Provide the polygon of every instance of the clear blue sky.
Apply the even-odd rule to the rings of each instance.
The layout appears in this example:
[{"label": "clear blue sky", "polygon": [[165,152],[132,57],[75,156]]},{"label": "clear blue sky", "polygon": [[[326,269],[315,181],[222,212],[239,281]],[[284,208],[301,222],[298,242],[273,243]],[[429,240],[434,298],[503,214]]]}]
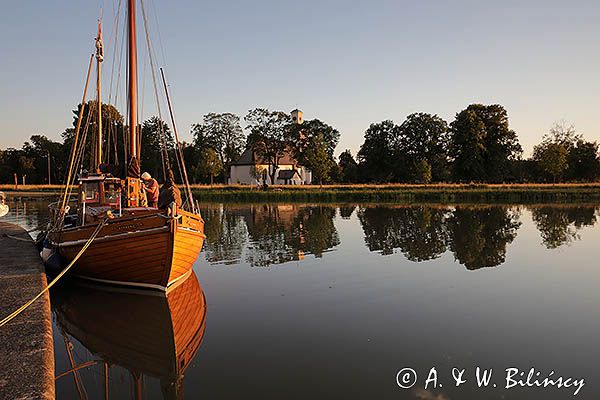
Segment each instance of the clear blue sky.
[{"label": "clear blue sky", "polygon": [[[563,119],[573,123],[588,139],[600,140],[598,117],[600,104],[600,3],[596,1],[363,1],[237,1],[145,0],[148,6],[155,2],[179,128],[184,139],[190,140],[189,127],[207,112],[233,112],[243,116],[248,109],[259,106],[288,111],[296,107],[304,110],[306,119],[319,118],[338,128],[342,135],[338,152],[346,148],[357,152],[368,124],[389,118],[400,124],[409,113],[421,111],[437,114],[450,122],[457,111],[474,102],[503,104],[508,110],[512,128],[516,130],[527,154],[553,122]],[[113,0],[0,1],[0,148],[18,146],[32,134],[41,133],[55,139],[71,122],[71,110],[80,100],[87,60],[93,46],[96,20],[103,6],[106,26],[105,41],[109,40]],[[104,70],[109,72],[112,52],[108,50]]]}]

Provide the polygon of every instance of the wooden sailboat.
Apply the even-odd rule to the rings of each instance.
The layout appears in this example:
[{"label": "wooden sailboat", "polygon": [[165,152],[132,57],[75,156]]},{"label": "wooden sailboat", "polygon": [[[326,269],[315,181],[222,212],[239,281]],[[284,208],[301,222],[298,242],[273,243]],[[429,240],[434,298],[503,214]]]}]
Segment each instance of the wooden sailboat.
[{"label": "wooden sailboat", "polygon": [[[160,379],[164,398],[180,398],[183,391],[183,375],[200,347],[206,326],[206,300],[194,273],[193,273],[189,278],[178,284],[165,296],[135,293],[127,289],[122,290],[94,285],[78,285],[52,294],[52,303],[58,326],[66,334],[76,339],[96,357],[96,363],[101,362],[113,366],[119,366],[128,370],[137,382],[144,375]],[[78,370],[76,365],[72,365],[73,374]],[[59,376],[69,376],[68,372]],[[81,379],[75,375],[76,381]],[[79,386],[86,382],[80,381]]]},{"label": "wooden sailboat", "polygon": [[192,266],[201,251],[204,239],[204,222],[199,213],[187,181],[187,175],[170,105],[171,115],[180,158],[178,162],[186,190],[186,199],[183,206],[168,163],[167,183],[162,187],[167,195],[158,208],[148,207],[139,168],[140,152],[137,111],[136,0],[128,0],[128,114],[129,118],[128,163],[126,176],[119,177],[102,170],[102,128],[100,72],[103,59],[102,48],[102,35],[100,23],[96,42],[98,131],[95,141],[94,160],[97,171],[79,175],[76,213],[69,214],[69,199],[71,184],[76,182],[74,176],[78,154],[84,154],[78,147],[82,143],[78,139],[88,83],[85,90],[70,160],[69,174],[61,200],[51,206],[53,221],[47,236],[46,245],[58,253],[68,262],[72,261],[86,244],[98,225],[102,224],[101,229],[91,245],[84,252],[75,265],[73,274],[80,277],[108,283],[165,290],[191,273]]}]

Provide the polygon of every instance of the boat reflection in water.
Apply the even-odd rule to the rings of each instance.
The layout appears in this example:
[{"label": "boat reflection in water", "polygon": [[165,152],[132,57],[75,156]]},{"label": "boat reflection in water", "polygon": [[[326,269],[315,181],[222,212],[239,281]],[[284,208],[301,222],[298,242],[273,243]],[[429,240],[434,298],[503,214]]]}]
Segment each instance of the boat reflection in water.
[{"label": "boat reflection in water", "polygon": [[[57,380],[72,379],[81,398],[86,398],[86,383],[81,372],[89,367],[104,363],[104,379],[103,398],[108,398],[111,391],[109,379],[109,368],[116,366],[126,369],[132,375],[134,398],[142,398],[144,390],[144,376],[158,378],[164,399],[183,399],[183,380],[184,372],[198,351],[205,331],[206,299],[194,273],[166,293],[136,291],[105,286],[94,286],[78,283],[53,293],[52,302],[58,328],[62,331],[70,367],[67,371],[57,370]],[[75,364],[71,339],[76,339],[93,355],[93,359]]]}]

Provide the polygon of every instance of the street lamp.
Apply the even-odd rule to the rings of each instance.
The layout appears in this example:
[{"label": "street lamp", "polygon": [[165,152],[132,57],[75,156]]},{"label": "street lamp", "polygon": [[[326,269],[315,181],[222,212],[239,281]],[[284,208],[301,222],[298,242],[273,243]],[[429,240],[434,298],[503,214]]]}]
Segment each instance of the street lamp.
[{"label": "street lamp", "polygon": [[50,157],[50,152],[47,148],[46,150],[47,154],[47,160],[48,178],[48,185],[51,185],[51,175],[50,162],[51,164]]}]

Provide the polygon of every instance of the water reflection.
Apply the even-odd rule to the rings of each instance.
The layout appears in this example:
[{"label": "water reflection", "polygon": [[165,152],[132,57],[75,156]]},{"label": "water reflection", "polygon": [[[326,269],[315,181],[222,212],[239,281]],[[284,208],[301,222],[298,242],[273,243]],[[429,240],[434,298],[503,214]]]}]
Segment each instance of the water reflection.
[{"label": "water reflection", "polygon": [[[111,391],[110,370],[123,368],[131,375],[131,389],[140,399],[145,391],[145,379],[150,377],[159,379],[160,391],[164,399],[183,399],[183,376],[199,348],[204,335],[206,310],[206,300],[194,273],[178,286],[165,295],[149,291],[136,291],[100,286],[91,286],[79,283],[60,288],[52,293],[52,306],[57,324],[64,338],[65,348],[54,350],[58,352],[64,352],[63,356],[68,363],[64,372],[57,367],[58,383],[64,384],[67,379],[73,384],[72,391],[86,397],[89,389],[91,396],[102,395],[107,398]],[[99,366],[106,367],[103,384],[99,384],[94,374],[85,375],[86,369]],[[89,359],[75,359],[75,355],[81,353],[82,349],[73,343],[78,343],[90,353]],[[122,380],[116,384],[114,390],[122,389]],[[59,392],[66,393],[64,387]]]},{"label": "water reflection", "polygon": [[335,221],[337,208],[341,220],[352,219],[353,215],[357,216],[363,231],[365,245],[371,251],[387,256],[399,250],[408,260],[419,262],[436,259],[451,251],[456,261],[470,270],[499,266],[505,262],[508,247],[515,239],[521,224],[522,211],[529,209],[536,227],[540,232],[544,246],[550,249],[568,244],[578,239],[580,229],[597,223],[597,207],[588,205],[570,206],[512,206],[490,205],[482,206],[396,205],[359,206],[355,215],[356,206],[298,205],[283,205],[261,204],[262,205],[229,206],[207,209],[204,213],[207,229],[205,253],[210,263],[236,264],[244,261],[255,267],[265,267],[303,259],[307,253],[321,258],[324,253],[336,248],[340,243]]},{"label": "water reflection", "polygon": [[206,237],[204,247],[207,259],[210,263],[235,264],[242,258],[242,251],[247,239],[247,229],[243,217],[237,213],[228,211],[221,207],[203,209],[202,215],[205,221],[205,231]]},{"label": "water reflection", "polygon": [[202,214],[206,222],[205,230],[207,237],[204,250],[208,261],[214,263],[233,264],[243,259],[252,266],[263,267],[304,259],[306,253],[320,258],[325,253],[341,243],[334,222],[337,209],[325,205],[315,206],[262,204],[243,206],[227,206],[205,210]]},{"label": "water reflection", "polygon": [[384,255],[392,254],[398,248],[410,261],[423,261],[437,258],[446,251],[447,241],[447,235],[445,221],[449,213],[448,209],[443,208],[398,206],[394,207],[368,207],[360,209],[358,215],[364,232],[366,246],[372,251],[377,251]]},{"label": "water reflection", "polygon": [[597,219],[596,207],[587,206],[575,206],[563,207],[546,205],[532,208],[532,217],[535,224],[541,235],[543,244],[550,249],[559,247],[579,239],[579,232],[583,227],[596,225]]},{"label": "water reflection", "polygon": [[[205,221],[206,239],[203,254],[209,264],[236,265],[243,263],[256,267],[268,267],[302,260],[308,255],[319,258],[341,245],[338,225],[344,221],[358,222],[362,230],[365,245],[370,251],[385,255],[399,252],[410,261],[419,262],[437,259],[447,252],[452,253],[456,261],[470,270],[498,266],[505,262],[508,247],[516,238],[525,212],[539,232],[543,246],[551,250],[578,241],[583,228],[594,226],[598,221],[598,206],[586,204],[574,205],[455,205],[366,205],[288,204],[209,204],[201,211]],[[19,224],[32,230],[47,223],[47,202],[12,202],[10,213],[2,220]]]},{"label": "water reflection", "polygon": [[510,209],[506,207],[492,206],[488,207],[457,207],[447,221],[447,226],[449,247],[453,253],[456,260],[470,270],[474,270],[486,267],[494,267],[504,263],[506,256],[506,247],[517,237],[517,230],[522,225],[519,221],[520,213],[517,209]]},{"label": "water reflection", "polygon": [[456,260],[470,270],[500,265],[505,261],[506,246],[514,240],[520,224],[519,219],[519,210],[506,207],[495,206],[483,207],[459,206],[453,209],[449,207],[418,206],[414,207],[398,206],[396,207],[367,207],[360,210],[358,215],[364,231],[366,246],[372,251],[377,251],[384,255],[393,254],[397,248],[409,260],[417,262],[436,259],[449,250],[453,253]]},{"label": "water reflection", "polygon": [[[61,301],[55,296],[55,353],[57,374],[67,374],[56,381],[58,398],[77,398],[77,386],[60,330],[64,330],[72,349],[73,365],[82,366],[77,372],[79,387],[91,397],[103,398],[105,361],[109,367],[110,399],[131,398],[131,392],[145,390],[148,399],[181,397],[184,386],[188,398],[312,398],[443,399],[562,399],[571,395],[566,390],[533,388],[481,391],[472,380],[458,389],[450,385],[452,367],[466,368],[472,378],[476,366],[502,371],[507,367],[536,368],[544,372],[587,378],[583,398],[600,398],[595,362],[600,356],[596,343],[600,325],[595,255],[599,234],[597,205],[420,205],[414,206],[384,205],[218,204],[203,209],[208,237],[202,258],[194,265],[211,300],[211,320],[199,355],[190,362],[204,333],[203,322],[173,312],[173,296],[159,302],[148,300],[138,303],[113,293],[101,295],[87,289],[66,293]],[[443,389],[404,391],[397,387],[394,374],[402,367],[415,367],[422,385],[431,366],[437,366]],[[201,326],[185,357],[177,344],[178,328],[188,323]],[[204,315],[204,299],[192,308]],[[491,273],[474,273],[469,270],[497,266],[485,269]],[[257,270],[256,266],[271,266],[276,271]],[[27,204],[27,219],[35,210]],[[312,268],[289,268],[308,264]],[[152,344],[140,350],[139,343]]]}]

